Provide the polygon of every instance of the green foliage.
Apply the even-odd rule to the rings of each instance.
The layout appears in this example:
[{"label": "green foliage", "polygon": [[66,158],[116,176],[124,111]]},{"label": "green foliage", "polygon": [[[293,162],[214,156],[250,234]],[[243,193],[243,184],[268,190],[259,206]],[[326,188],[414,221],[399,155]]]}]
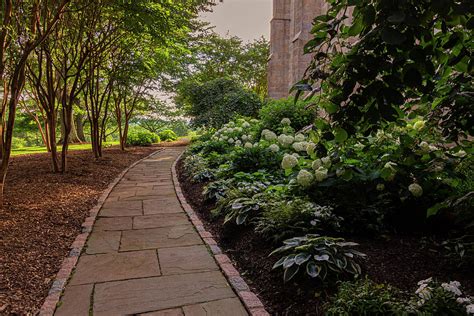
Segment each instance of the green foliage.
[{"label": "green foliage", "polygon": [[284,241],[284,245],[271,253],[274,254],[285,254],[274,264],[273,269],[280,268],[284,269],[284,278],[285,282],[289,281],[299,272],[313,279],[317,278],[323,281],[330,279],[338,278],[349,275],[357,276],[361,274],[360,260],[365,258],[365,255],[351,248],[359,244],[347,241],[342,238],[335,238],[316,235],[307,235],[303,237],[296,237]]},{"label": "green foliage", "polygon": [[237,115],[250,116],[256,116],[261,106],[260,98],[254,93],[243,88],[237,83],[230,79],[217,79],[201,84],[193,82],[183,86],[179,92],[182,97],[182,104],[186,113],[194,117],[193,124],[196,126],[203,126],[219,128]]},{"label": "green foliage", "polygon": [[262,122],[262,128],[272,129],[278,126],[283,118],[289,118],[291,121],[293,129],[299,130],[313,123],[316,117],[315,108],[309,107],[309,103],[300,101],[296,103],[291,99],[271,100],[266,103],[259,112],[259,116]]},{"label": "green foliage", "polygon": [[297,235],[301,235],[309,233],[322,232],[333,232],[340,230],[340,223],[342,219],[334,214],[332,207],[324,207],[310,201],[297,197],[290,199],[286,197],[281,200],[275,200],[274,196],[268,203],[261,217],[258,218],[255,231],[267,238],[278,241]]},{"label": "green foliage", "polygon": [[159,138],[160,136],[161,141],[174,141],[178,139],[177,135],[171,130],[167,129],[163,130],[161,130],[158,134]]},{"label": "green foliage", "polygon": [[146,130],[140,129],[133,129],[129,131],[127,139],[127,145],[134,146],[150,146],[155,143],[159,142],[160,140],[159,136]]},{"label": "green foliage", "polygon": [[17,149],[22,148],[27,146],[27,142],[22,138],[17,137],[13,137],[12,140],[12,149]]},{"label": "green foliage", "polygon": [[[370,0],[356,1],[331,1],[327,13],[315,18],[312,33],[314,37],[306,46],[306,52],[315,54],[306,78],[294,88],[304,90],[312,89],[309,85],[321,83],[322,92],[317,101],[330,114],[335,122],[351,133],[358,131],[366,132],[378,127],[381,122],[394,121],[411,113],[425,115],[442,127],[444,135],[452,139],[465,138],[466,133],[472,135],[474,126],[473,62],[473,4],[468,1],[447,0],[443,1],[398,1]],[[353,19],[349,23],[347,12],[353,8]]]},{"label": "green foliage", "polygon": [[331,300],[326,310],[326,315],[342,316],[359,315],[399,315],[406,311],[399,301],[400,295],[399,291],[389,286],[376,284],[368,279],[364,279],[353,282],[344,282],[340,283],[337,294]]},{"label": "green foliage", "polygon": [[208,161],[200,155],[187,155],[184,161],[184,168],[189,174],[193,175],[192,179],[196,182],[203,182],[208,181],[214,178],[213,172],[209,168]]}]

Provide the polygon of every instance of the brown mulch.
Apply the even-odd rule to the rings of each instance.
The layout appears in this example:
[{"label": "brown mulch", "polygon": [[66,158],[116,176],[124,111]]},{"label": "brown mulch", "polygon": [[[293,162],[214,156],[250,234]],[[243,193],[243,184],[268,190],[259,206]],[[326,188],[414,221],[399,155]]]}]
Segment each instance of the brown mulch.
[{"label": "brown mulch", "polygon": [[[236,229],[223,229],[223,221],[212,219],[210,213],[214,205],[203,200],[202,191],[205,184],[192,182],[186,175],[181,160],[177,166],[179,179],[184,195],[201,219],[206,227],[216,238],[220,247],[229,255],[244,278],[254,292],[260,297],[270,315],[324,315],[324,299],[333,293],[335,289],[328,289],[317,292],[315,286],[302,279],[285,284],[282,277],[282,271],[272,271],[272,267],[277,258],[268,256],[272,251],[279,246],[266,241],[254,233],[252,227],[240,227]],[[365,265],[368,277],[376,282],[389,284],[404,290],[414,292],[417,287],[417,282],[432,276],[440,281],[459,280],[467,294],[474,294],[474,270],[469,267],[458,268],[447,259],[442,257],[437,253],[423,246],[419,237],[415,236],[394,236],[388,240],[381,240],[349,238],[360,243],[359,250],[367,254],[368,258]]]},{"label": "brown mulch", "polygon": [[81,224],[104,190],[124,169],[134,162],[156,151],[156,146],[143,148],[129,148],[125,153],[115,148],[105,149],[103,158],[97,161],[89,151],[79,151],[71,152],[68,162],[70,171],[63,175],[50,172],[50,158],[48,154],[37,154],[12,157],[5,192],[5,206],[0,211],[0,315],[28,315],[37,313],[44,300],[64,258],[68,253],[69,247],[81,230]]}]

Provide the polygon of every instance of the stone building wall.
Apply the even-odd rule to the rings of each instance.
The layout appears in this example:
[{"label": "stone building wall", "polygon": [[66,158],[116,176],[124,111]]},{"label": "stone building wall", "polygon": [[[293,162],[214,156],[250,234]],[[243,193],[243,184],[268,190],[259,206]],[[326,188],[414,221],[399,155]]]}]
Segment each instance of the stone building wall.
[{"label": "stone building wall", "polygon": [[288,97],[291,86],[301,79],[311,59],[312,55],[304,55],[304,46],[311,39],[310,32],[314,17],[323,13],[327,5],[324,0],[273,0],[273,18],[271,22],[271,36],[270,40],[271,48],[271,53],[268,68],[268,92],[270,98],[277,99]]}]

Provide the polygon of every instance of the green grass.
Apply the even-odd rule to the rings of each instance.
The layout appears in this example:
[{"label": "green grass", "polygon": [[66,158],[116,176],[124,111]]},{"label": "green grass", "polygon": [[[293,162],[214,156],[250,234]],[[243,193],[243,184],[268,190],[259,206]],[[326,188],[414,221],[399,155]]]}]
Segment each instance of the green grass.
[{"label": "green grass", "polygon": [[[15,156],[28,154],[43,153],[47,152],[47,151],[46,147],[38,146],[34,146],[36,147],[25,147],[14,149],[12,149],[12,156]],[[91,144],[87,143],[88,144],[74,144],[69,146],[69,150],[91,150]],[[111,142],[107,142],[103,144],[104,148],[107,147],[115,145],[119,145],[119,141],[115,141]],[[58,146],[58,152],[62,151],[61,150],[61,146]]]}]

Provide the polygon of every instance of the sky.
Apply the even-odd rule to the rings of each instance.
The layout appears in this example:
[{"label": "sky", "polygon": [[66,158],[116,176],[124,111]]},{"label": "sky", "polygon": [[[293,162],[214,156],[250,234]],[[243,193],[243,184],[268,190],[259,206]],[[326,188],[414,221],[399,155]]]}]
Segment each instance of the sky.
[{"label": "sky", "polygon": [[260,38],[262,35],[269,40],[270,30],[270,21],[272,17],[272,0],[224,0],[223,3],[218,2],[217,6],[213,7],[213,12],[203,13],[202,19],[209,22],[216,27],[216,32],[222,35],[229,35],[241,37],[245,42]]}]

